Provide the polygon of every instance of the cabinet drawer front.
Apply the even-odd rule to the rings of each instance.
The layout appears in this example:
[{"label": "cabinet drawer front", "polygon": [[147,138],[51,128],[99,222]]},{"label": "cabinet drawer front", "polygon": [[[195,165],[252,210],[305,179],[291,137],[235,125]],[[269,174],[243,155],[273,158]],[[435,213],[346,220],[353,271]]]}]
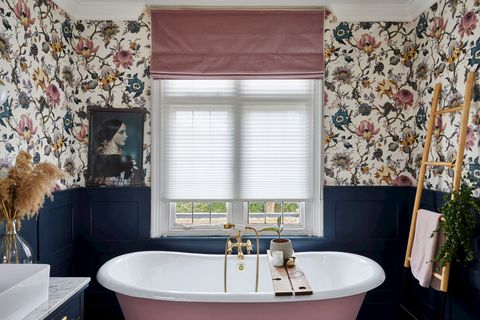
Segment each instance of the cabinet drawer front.
[{"label": "cabinet drawer front", "polygon": [[83,294],[80,294],[73,297],[62,305],[61,307],[49,317],[46,319],[51,320],[82,320],[82,298]]}]

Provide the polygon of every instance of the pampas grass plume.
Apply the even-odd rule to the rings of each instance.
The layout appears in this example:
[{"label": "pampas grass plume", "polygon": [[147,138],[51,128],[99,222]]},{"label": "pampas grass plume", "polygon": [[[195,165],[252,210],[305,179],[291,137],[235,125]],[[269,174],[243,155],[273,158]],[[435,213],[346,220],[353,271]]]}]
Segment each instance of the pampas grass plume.
[{"label": "pampas grass plume", "polygon": [[0,217],[0,223],[4,220],[20,220],[35,216],[43,205],[46,196],[52,197],[52,191],[57,180],[63,178],[63,173],[57,166],[45,162],[37,164],[32,164],[32,158],[28,152],[21,151],[17,156],[15,165],[10,169],[7,177],[0,180],[0,210],[3,213]]}]

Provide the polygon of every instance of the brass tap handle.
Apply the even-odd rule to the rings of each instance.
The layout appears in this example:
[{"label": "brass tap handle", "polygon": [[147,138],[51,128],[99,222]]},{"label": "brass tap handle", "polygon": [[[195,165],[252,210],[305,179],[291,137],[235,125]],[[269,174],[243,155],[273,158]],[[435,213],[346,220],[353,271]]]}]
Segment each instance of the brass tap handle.
[{"label": "brass tap handle", "polygon": [[247,240],[246,245],[247,254],[250,254],[253,248],[252,244],[250,240]]},{"label": "brass tap handle", "polygon": [[226,252],[227,254],[231,254],[233,250],[233,245],[230,239],[229,241],[228,239],[227,244],[227,248]]},{"label": "brass tap handle", "polygon": [[239,230],[237,230],[236,241],[235,245],[237,248],[238,260],[242,260],[244,259],[244,255],[242,249],[242,238],[241,231]]}]

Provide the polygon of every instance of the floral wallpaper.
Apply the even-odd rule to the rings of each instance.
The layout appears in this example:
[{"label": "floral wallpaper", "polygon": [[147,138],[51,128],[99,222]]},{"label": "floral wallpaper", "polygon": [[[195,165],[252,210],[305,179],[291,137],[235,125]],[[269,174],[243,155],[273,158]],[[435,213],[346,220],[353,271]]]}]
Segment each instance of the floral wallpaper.
[{"label": "floral wallpaper", "polygon": [[[459,0],[455,1],[441,0],[414,21],[416,50],[418,54],[414,64],[414,80],[417,84],[419,107],[417,111],[417,119],[424,118],[430,107],[433,93],[433,88],[436,83],[442,83],[442,97],[440,107],[454,107],[462,103],[465,92],[466,75],[468,71],[475,71],[477,79],[475,85],[465,149],[464,168],[464,176],[469,172],[480,178],[480,103],[480,82],[478,70],[480,69],[480,28],[479,24],[480,12],[480,0]],[[434,134],[431,151],[432,158],[442,161],[450,161],[455,159],[458,142],[458,129],[460,125],[460,113],[441,116],[436,119]],[[427,188],[446,191],[450,190],[452,185],[453,170],[445,170],[442,166],[428,171],[426,184]],[[425,127],[421,136],[425,136]],[[480,188],[480,179],[478,181]]]},{"label": "floral wallpaper", "polygon": [[[480,0],[441,0],[414,21],[406,23],[373,22],[351,23],[339,21],[332,15],[327,15],[325,23],[325,46],[324,117],[325,185],[415,185],[417,178],[434,83],[444,84],[442,106],[456,105],[463,100],[466,71],[480,69],[480,31],[479,22]],[[9,98],[0,108],[0,170],[10,165],[20,149],[28,150],[36,161],[49,161],[57,164],[68,174],[65,183],[68,187],[84,186],[87,161],[88,131],[88,106],[109,108],[143,108],[147,110],[144,141],[144,173],[146,185],[150,180],[150,103],[151,83],[149,78],[150,52],[150,23],[148,13],[133,21],[75,21],[50,0],[0,0],[0,83],[9,89]],[[455,156],[458,116],[445,116],[436,120],[435,134],[432,152],[435,159],[444,160]],[[468,134],[465,171],[480,176],[479,143],[480,109],[480,85],[477,80]],[[451,170],[436,169],[428,172],[427,187],[442,190],[449,188]]]},{"label": "floral wallpaper", "polygon": [[148,112],[150,108],[150,82],[149,78],[150,40],[150,23],[147,15],[143,15],[136,21],[74,21],[51,0],[0,0],[0,16],[2,23],[0,34],[0,84],[8,88],[9,98],[0,108],[0,168],[9,167],[19,150],[28,150],[33,156],[35,162],[48,161],[55,163],[67,173],[65,184],[70,187],[83,186],[87,163],[88,129],[87,107],[92,106],[111,108],[145,108],[147,112],[144,142],[144,169],[145,183],[149,183],[150,133]]},{"label": "floral wallpaper", "polygon": [[[143,154],[145,183],[149,186],[150,180],[150,104],[151,83],[150,78],[150,22],[148,14],[142,14],[137,21],[79,21],[75,22],[75,28],[79,35],[73,49],[75,54],[74,61],[77,66],[76,77],[79,102],[74,109],[80,121],[79,126],[83,128],[88,126],[88,119],[84,118],[87,112],[87,107],[94,106],[109,108],[142,108],[147,110],[144,132]],[[82,155],[86,164],[87,154],[87,144],[84,140]],[[83,173],[86,169],[82,161],[80,167]]]},{"label": "floral wallpaper", "polygon": [[71,107],[75,98],[75,87],[73,81],[65,81],[66,72],[73,69],[73,63],[70,58],[71,50],[62,28],[63,24],[71,24],[70,19],[61,12],[54,3],[46,1],[0,0],[0,15],[2,26],[0,33],[0,85],[5,85],[10,93],[8,99],[0,108],[0,168],[5,168],[13,162],[19,150],[28,150],[33,156],[35,162],[46,160],[57,164],[63,168],[68,167],[71,157],[77,156],[78,144],[74,135],[80,132],[71,128],[71,124],[68,120],[72,113]]},{"label": "floral wallpaper", "polygon": [[[416,183],[426,133],[427,117],[429,113],[435,83],[442,83],[443,88],[440,108],[453,107],[463,103],[467,71],[476,71],[479,78],[480,60],[480,29],[479,24],[480,0],[441,0],[411,23],[388,23],[384,22],[352,23],[338,21],[331,15],[327,16],[325,40],[326,51],[325,100],[324,120],[325,128],[325,184],[342,185],[412,185]],[[440,161],[452,161],[456,155],[460,118],[458,114],[445,115],[436,119],[430,158]],[[464,176],[469,172],[480,179],[480,80],[476,80],[465,149]],[[430,189],[451,191],[453,171],[437,167],[427,171],[426,187]]]},{"label": "floral wallpaper", "polygon": [[325,184],[330,185],[393,185],[408,186],[415,185],[418,173],[420,136],[426,119],[416,116],[419,105],[414,67],[417,50],[413,36],[415,29],[413,24],[380,22],[350,23],[338,21],[333,15],[328,15],[325,24],[325,61],[326,67],[324,93],[324,124]]}]

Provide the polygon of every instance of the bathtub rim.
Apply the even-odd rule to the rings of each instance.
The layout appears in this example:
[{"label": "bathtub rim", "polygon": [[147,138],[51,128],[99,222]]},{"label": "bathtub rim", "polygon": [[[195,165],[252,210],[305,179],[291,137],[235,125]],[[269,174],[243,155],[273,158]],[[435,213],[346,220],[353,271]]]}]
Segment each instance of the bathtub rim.
[{"label": "bathtub rim", "polygon": [[318,251],[297,252],[296,255],[301,259],[301,255],[346,255],[352,258],[359,259],[367,262],[373,269],[373,274],[365,280],[346,287],[341,287],[333,289],[320,291],[314,291],[313,295],[297,296],[275,296],[273,292],[250,292],[246,293],[240,292],[193,292],[165,290],[161,291],[143,288],[114,279],[108,275],[108,268],[115,263],[120,263],[122,260],[136,256],[149,255],[153,253],[158,254],[164,254],[184,256],[196,256],[201,257],[224,256],[219,254],[190,253],[171,251],[153,251],[141,251],[125,254],[111,259],[102,265],[98,272],[96,277],[98,282],[104,287],[116,293],[120,293],[128,296],[142,298],[167,301],[186,302],[196,302],[245,303],[286,302],[306,301],[321,300],[339,298],[365,293],[381,285],[385,279],[385,274],[383,268],[376,262],[369,258],[356,254],[338,251]]}]

